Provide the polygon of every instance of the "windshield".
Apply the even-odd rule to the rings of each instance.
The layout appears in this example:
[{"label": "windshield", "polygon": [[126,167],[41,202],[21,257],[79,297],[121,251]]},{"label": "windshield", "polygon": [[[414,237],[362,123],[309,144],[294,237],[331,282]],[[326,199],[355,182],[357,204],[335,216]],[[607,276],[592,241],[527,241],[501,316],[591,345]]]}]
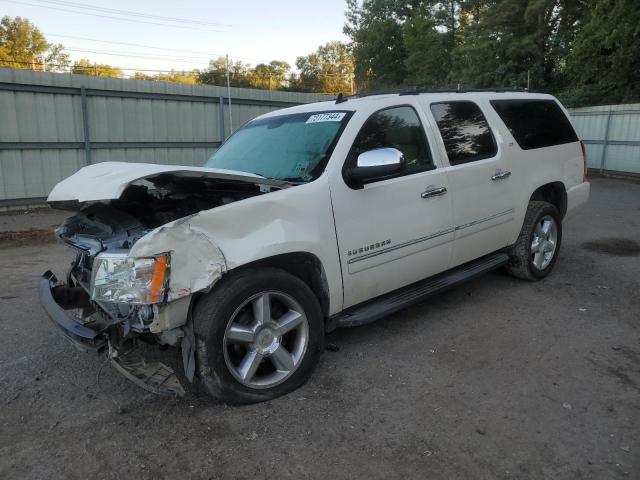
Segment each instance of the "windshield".
[{"label": "windshield", "polygon": [[350,117],[349,112],[339,111],[329,112],[309,112],[271,117],[251,121],[233,135],[206,163],[206,167],[239,171],[257,174],[267,178],[299,182],[307,182],[315,179],[322,173],[341,130]]}]

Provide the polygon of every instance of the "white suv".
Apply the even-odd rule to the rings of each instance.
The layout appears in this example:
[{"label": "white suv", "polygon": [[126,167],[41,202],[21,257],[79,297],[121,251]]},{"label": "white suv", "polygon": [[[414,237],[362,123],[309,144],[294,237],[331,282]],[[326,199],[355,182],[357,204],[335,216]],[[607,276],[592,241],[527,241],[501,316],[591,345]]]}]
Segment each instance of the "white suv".
[{"label": "white suv", "polygon": [[157,393],[182,394],[182,388],[170,367],[141,358],[138,347],[142,342],[181,347],[186,378],[198,377],[211,395],[230,403],[260,402],[290,392],[309,378],[323,349],[324,332],[343,326],[363,325],[489,270],[503,267],[519,278],[535,280],[548,276],[557,258],[562,240],[562,220],[587,201],[589,195],[584,150],[563,108],[553,96],[532,93],[460,91],[424,93],[416,91],[343,99],[274,111],[249,122],[224,143],[202,168],[113,162],[90,165],[57,185],[47,199],[53,207],[79,210],[57,230],[57,236],[78,252],[64,283],[47,271],[40,283],[41,304],[63,333],[84,350],[106,350],[117,369],[144,387]]}]

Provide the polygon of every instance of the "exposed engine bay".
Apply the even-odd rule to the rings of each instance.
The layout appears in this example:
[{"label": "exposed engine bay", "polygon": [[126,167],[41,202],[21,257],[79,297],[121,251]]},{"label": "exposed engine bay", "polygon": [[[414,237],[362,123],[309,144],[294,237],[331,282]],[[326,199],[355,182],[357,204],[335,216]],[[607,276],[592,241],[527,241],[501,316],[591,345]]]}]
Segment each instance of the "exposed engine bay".
[{"label": "exposed engine bay", "polygon": [[[120,198],[106,202],[95,202],[81,208],[79,212],[63,223],[55,233],[65,242],[92,256],[105,250],[130,249],[134,243],[152,229],[203,210],[214,208],[268,192],[272,188],[249,183],[208,178],[180,177],[170,174],[163,174],[141,180],[127,187]],[[78,204],[60,204],[59,208],[72,208]]]}]

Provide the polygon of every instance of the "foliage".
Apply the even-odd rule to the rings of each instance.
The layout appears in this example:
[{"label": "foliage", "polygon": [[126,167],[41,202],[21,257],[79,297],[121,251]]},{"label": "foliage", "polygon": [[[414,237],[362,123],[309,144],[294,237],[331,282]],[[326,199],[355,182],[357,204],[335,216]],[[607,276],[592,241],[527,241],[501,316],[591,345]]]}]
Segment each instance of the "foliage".
[{"label": "foliage", "polygon": [[571,104],[610,103],[636,102],[640,100],[640,27],[640,2],[636,0],[596,0],[592,10],[583,25],[567,60],[567,76],[570,81],[581,87],[564,93],[566,101]]},{"label": "foliage", "polygon": [[65,69],[69,63],[69,56],[63,52],[63,45],[48,43],[44,36],[29,20],[18,17],[12,18],[5,15],[0,21],[0,67],[7,67],[19,69],[30,69],[44,71],[59,71]]},{"label": "foliage", "polygon": [[82,59],[72,65],[71,73],[77,74],[88,75],[97,77],[118,78],[123,77],[123,72],[119,69],[106,64],[91,63],[90,60]]},{"label": "foliage", "polygon": [[187,84],[195,84],[199,83],[199,77],[200,73],[198,70],[186,71],[175,71],[173,70],[167,73],[158,73],[154,75],[149,75],[143,72],[135,72],[132,78],[138,80],[143,80],[158,81]]},{"label": "foliage", "polygon": [[640,2],[635,0],[466,0],[348,0],[344,31],[352,40],[356,78],[359,88],[371,90],[411,85],[433,88],[456,88],[525,87],[555,91],[570,103],[601,103],[639,100],[640,84],[635,77],[640,70]]},{"label": "foliage", "polygon": [[349,94],[354,93],[353,77],[354,73],[354,67],[353,56],[347,47],[339,42],[328,42],[309,55],[297,58],[296,65],[299,71],[299,75],[290,77],[290,89],[303,91],[329,93],[340,93]]},{"label": "foliage", "polygon": [[258,64],[254,69],[249,72],[249,83],[252,88],[270,89],[280,89],[284,87],[289,72],[291,67],[287,62],[275,60],[267,64]]},{"label": "foliage", "polygon": [[[248,64],[242,62],[229,59],[229,80],[230,86],[235,87],[255,88],[276,90],[285,88],[290,70],[290,66],[287,62],[275,60],[266,64],[262,63],[253,68]],[[217,59],[210,61],[209,68],[199,73],[198,80],[200,83],[217,85],[227,85],[227,60],[224,56]]]},{"label": "foliage", "polygon": [[[225,57],[221,57],[210,61],[208,69],[200,72],[198,78],[199,83],[215,85],[226,85],[227,81],[227,61]],[[230,86],[237,87],[250,87],[248,76],[250,66],[240,61],[234,61],[230,58],[229,62],[230,78]]]}]

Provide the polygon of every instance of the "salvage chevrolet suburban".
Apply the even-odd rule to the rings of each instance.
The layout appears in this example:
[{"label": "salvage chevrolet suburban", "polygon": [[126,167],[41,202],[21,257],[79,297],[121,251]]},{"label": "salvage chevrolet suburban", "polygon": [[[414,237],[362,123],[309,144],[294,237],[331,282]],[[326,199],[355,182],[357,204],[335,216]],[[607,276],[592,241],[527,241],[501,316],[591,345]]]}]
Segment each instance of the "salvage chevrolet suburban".
[{"label": "salvage chevrolet suburban", "polygon": [[77,212],[56,229],[57,237],[77,252],[64,281],[47,271],[39,283],[42,306],[62,333],[85,351],[105,351],[118,371],[149,390],[164,394],[184,393],[175,373],[167,365],[144,358],[151,345],[180,347],[186,379],[199,381],[212,396],[232,404],[265,401],[294,390],[309,378],[323,349],[324,333],[339,327],[364,325],[492,269],[503,267],[516,278],[539,280],[551,273],[560,251],[563,220],[589,199],[584,149],[562,105],[552,96],[534,93],[460,91],[426,93],[414,90],[402,93],[346,98],[274,111],[250,121],[223,144],[202,168],[111,162],[89,165],[55,186],[47,200],[51,206]]}]

